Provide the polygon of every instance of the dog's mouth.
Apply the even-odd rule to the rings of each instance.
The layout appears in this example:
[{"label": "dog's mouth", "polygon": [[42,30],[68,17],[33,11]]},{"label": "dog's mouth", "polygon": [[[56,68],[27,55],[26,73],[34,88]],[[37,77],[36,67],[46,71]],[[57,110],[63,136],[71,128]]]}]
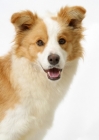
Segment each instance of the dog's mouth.
[{"label": "dog's mouth", "polygon": [[52,69],[44,70],[47,74],[47,77],[51,80],[56,80],[60,79],[62,70],[63,69],[53,68]]}]

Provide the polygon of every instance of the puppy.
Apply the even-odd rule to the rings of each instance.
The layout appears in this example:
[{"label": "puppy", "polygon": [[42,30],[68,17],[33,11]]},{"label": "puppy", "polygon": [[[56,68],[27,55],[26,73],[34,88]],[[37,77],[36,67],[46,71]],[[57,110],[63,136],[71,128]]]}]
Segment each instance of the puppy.
[{"label": "puppy", "polygon": [[69,7],[65,7],[60,9],[57,15],[47,16],[41,17],[35,14],[30,11],[23,11],[12,15],[11,21],[14,26],[16,31],[16,35],[14,40],[14,44],[11,51],[5,56],[0,58],[0,140],[41,140],[43,137],[43,135],[51,125],[53,118],[54,112],[59,102],[61,101],[68,89],[76,72],[77,67],[79,58],[83,56],[83,50],[80,42],[83,37],[82,32],[83,32],[82,21],[85,15],[86,11],[84,8],[79,6]]}]

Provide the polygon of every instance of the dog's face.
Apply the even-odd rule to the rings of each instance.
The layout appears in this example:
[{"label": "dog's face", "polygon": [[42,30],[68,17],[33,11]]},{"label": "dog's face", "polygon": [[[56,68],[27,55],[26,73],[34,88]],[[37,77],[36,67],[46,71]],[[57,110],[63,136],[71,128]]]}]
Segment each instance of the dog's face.
[{"label": "dog's face", "polygon": [[79,57],[82,57],[82,52],[83,54],[82,48],[80,45],[80,41],[83,36],[82,35],[83,27],[82,29],[81,23],[84,17],[85,11],[85,9],[81,7],[76,6],[74,7],[66,7],[61,9],[57,15],[58,16],[52,16],[41,18],[35,14],[31,13],[30,11],[26,11],[18,13],[13,14],[11,18],[11,21],[15,26],[17,34],[16,33],[15,43],[17,47],[15,48],[15,52],[18,57],[24,57],[28,59],[32,62],[38,63],[47,75],[50,80],[56,80],[60,78],[61,76],[61,72],[64,68],[66,64],[67,61],[71,61]]},{"label": "dog's face", "polygon": [[[47,74],[48,78],[52,80],[56,80],[60,78],[61,72],[65,65],[67,57],[67,52],[62,48],[64,44],[65,46],[66,44],[66,38],[67,37],[63,36],[62,28],[61,30],[61,25],[56,21],[52,19],[48,18],[44,19],[46,20],[43,20],[46,26],[47,32],[47,41],[45,49],[44,48],[43,52],[38,53],[38,60],[40,63],[40,64],[44,70]],[[38,40],[38,45],[45,44],[43,41],[44,40]]]}]

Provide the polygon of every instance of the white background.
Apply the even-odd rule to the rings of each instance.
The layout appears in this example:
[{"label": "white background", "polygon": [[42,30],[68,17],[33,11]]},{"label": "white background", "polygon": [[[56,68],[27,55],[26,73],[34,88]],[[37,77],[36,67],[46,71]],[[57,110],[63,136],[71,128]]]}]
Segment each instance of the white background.
[{"label": "white background", "polygon": [[97,0],[0,0],[0,55],[2,55],[6,53],[10,48],[12,44],[11,43],[14,37],[15,32],[13,27],[10,22],[10,18],[13,13],[17,11],[24,10],[28,9],[34,12],[42,13],[45,11],[49,11],[54,12],[58,11],[61,7],[67,5],[71,6],[76,5],[80,5],[85,7],[87,11],[86,17],[84,21],[83,20],[83,24],[86,28],[86,31],[84,32],[85,36],[85,40],[81,42],[85,50],[84,56],[84,60],[81,60],[80,62],[78,71],[72,84],[70,89],[65,98],[61,103],[58,108],[55,114],[55,117],[52,128],[49,131],[45,137],[44,140],[99,140],[99,1]]}]

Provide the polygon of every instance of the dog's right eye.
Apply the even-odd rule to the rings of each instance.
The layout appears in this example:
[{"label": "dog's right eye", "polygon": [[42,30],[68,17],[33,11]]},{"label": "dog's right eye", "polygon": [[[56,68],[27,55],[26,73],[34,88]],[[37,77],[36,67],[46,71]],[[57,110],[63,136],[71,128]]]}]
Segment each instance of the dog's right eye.
[{"label": "dog's right eye", "polygon": [[41,40],[39,40],[35,43],[39,46],[44,46],[44,42]]},{"label": "dog's right eye", "polygon": [[60,38],[58,42],[59,42],[60,45],[64,45],[66,42],[67,41],[63,38]]}]

